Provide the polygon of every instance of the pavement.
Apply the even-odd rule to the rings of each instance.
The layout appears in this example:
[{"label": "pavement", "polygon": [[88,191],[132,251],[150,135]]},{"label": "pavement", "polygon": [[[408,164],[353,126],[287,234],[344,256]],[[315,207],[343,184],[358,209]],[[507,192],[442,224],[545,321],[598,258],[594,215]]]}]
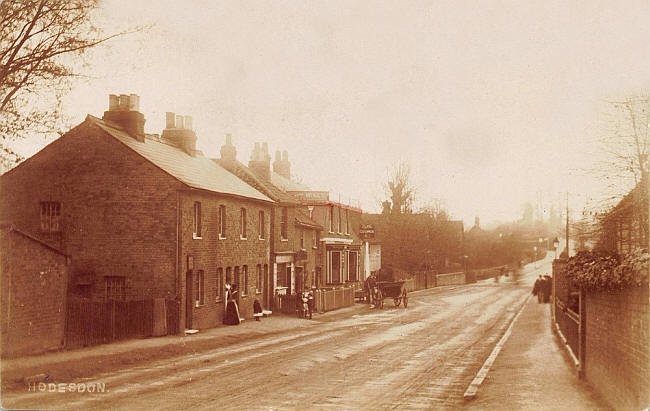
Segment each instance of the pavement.
[{"label": "pavement", "polygon": [[587,384],[584,380],[579,379],[573,362],[563,346],[562,342],[551,329],[551,321],[550,304],[539,304],[536,298],[530,298],[523,308],[519,317],[515,319],[511,334],[496,358],[475,397],[467,403],[466,409],[473,410],[540,410],[604,410],[611,409]]},{"label": "pavement", "polygon": [[190,335],[177,335],[153,338],[127,340],[66,351],[59,351],[30,356],[2,359],[0,363],[0,378],[2,390],[23,390],[27,382],[58,382],[90,377],[97,374],[119,370],[120,368],[172,357],[196,354],[206,350],[234,345],[244,340],[254,340],[305,328],[324,322],[335,321],[339,318],[349,317],[368,308],[364,303],[325,313],[314,313],[313,321],[280,314],[273,314],[258,321],[249,318],[237,326],[220,326]]}]

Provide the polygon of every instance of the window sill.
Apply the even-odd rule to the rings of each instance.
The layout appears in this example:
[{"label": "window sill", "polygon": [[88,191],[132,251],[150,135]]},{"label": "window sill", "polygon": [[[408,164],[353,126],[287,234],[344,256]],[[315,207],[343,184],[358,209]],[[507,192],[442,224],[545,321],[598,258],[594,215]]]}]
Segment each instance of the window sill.
[{"label": "window sill", "polygon": [[217,297],[215,300],[215,302],[223,302],[223,301],[222,297]]},{"label": "window sill", "polygon": [[202,238],[203,237],[199,236],[195,233],[193,233],[192,236],[193,239],[197,240],[201,240]]},{"label": "window sill", "polygon": [[258,295],[262,294],[261,290],[256,290],[256,295]]},{"label": "window sill", "polygon": [[205,303],[202,303],[202,304],[197,301],[195,301],[194,308],[200,308],[205,306]]},{"label": "window sill", "polygon": [[259,235],[258,240],[264,241],[262,240],[265,240],[265,237],[260,236]]},{"label": "window sill", "polygon": [[248,294],[242,294],[241,297],[244,298],[248,298]]},{"label": "window sill", "polygon": [[243,236],[240,235],[240,238],[238,239],[243,240],[247,240],[247,237]]},{"label": "window sill", "polygon": [[223,240],[227,239],[227,237],[220,234],[218,237],[219,240]]},{"label": "window sill", "polygon": [[281,242],[288,242],[289,241],[288,238],[281,238]]}]

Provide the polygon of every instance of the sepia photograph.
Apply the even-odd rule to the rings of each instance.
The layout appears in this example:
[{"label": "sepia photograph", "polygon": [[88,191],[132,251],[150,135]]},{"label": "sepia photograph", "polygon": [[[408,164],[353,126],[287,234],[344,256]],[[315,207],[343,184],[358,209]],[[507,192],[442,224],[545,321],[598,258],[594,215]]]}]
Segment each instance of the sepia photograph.
[{"label": "sepia photograph", "polygon": [[420,0],[0,0],[0,407],[12,410],[647,410],[650,406],[650,203],[650,3],[646,1]]}]

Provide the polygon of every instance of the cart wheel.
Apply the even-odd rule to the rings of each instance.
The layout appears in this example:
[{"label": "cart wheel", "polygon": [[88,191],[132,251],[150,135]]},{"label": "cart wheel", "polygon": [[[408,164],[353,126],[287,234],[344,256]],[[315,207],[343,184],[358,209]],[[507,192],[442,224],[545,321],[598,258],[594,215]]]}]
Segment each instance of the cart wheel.
[{"label": "cart wheel", "polygon": [[401,302],[401,297],[395,297],[394,300],[394,304],[396,307],[400,307],[399,306]]},{"label": "cart wheel", "polygon": [[402,298],[404,304],[404,308],[407,308],[408,302],[408,298],[405,294]]},{"label": "cart wheel", "polygon": [[375,304],[377,308],[382,309],[383,307],[383,295],[380,290],[379,292],[378,290],[376,298],[377,299],[376,304]]}]

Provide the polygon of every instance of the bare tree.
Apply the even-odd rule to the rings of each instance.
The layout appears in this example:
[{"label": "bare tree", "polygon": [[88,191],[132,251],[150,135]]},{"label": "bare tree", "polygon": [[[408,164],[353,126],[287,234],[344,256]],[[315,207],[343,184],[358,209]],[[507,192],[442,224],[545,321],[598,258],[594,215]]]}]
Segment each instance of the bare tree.
[{"label": "bare tree", "polygon": [[10,138],[17,138],[36,133],[40,134],[56,132],[56,123],[60,116],[61,97],[70,90],[70,80],[78,75],[79,61],[88,50],[126,32],[105,35],[93,22],[93,11],[97,8],[98,0],[3,0],[0,4],[0,144]]},{"label": "bare tree", "polygon": [[[384,186],[386,192],[390,199],[390,208],[391,214],[400,214],[411,213],[415,194],[415,189],[411,182],[410,169],[409,165],[403,161],[398,162],[392,170],[388,181]],[[385,210],[388,204],[383,204]]]},{"label": "bare tree", "polygon": [[600,201],[596,201],[583,211],[583,218],[574,228],[581,236],[583,245],[595,242],[605,235],[602,224],[597,223],[597,219],[586,217],[593,216],[607,216],[612,207],[627,194],[628,212],[611,215],[618,221],[615,225],[634,231],[634,235],[642,239],[648,239],[648,215],[647,184],[638,184],[642,181],[648,181],[648,151],[650,147],[650,95],[640,95],[616,101],[608,101],[603,130],[595,148],[597,160],[594,172],[603,183],[603,196]]},{"label": "bare tree", "polygon": [[596,147],[597,151],[596,173],[606,185],[608,197],[619,198],[626,193],[646,175],[648,170],[648,155],[650,132],[650,96],[641,95],[635,97],[631,97],[618,101],[607,101],[608,109],[605,115],[604,127]]}]

